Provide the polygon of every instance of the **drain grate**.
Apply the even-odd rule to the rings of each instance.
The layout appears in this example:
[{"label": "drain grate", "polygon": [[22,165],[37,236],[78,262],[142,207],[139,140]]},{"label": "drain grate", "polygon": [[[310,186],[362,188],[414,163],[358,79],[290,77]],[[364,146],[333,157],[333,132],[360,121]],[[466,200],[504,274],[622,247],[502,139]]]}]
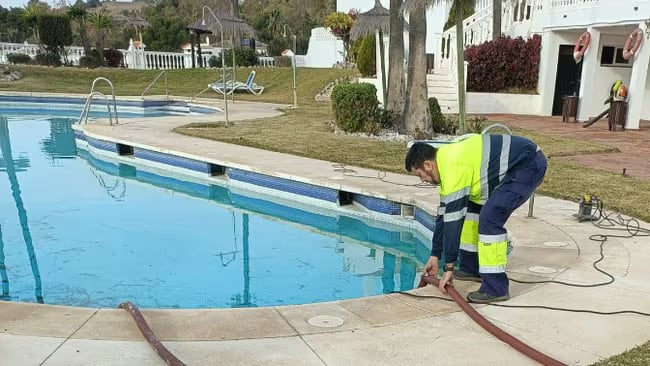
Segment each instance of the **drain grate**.
[{"label": "drain grate", "polygon": [[344,324],[344,320],[338,317],[322,315],[318,315],[320,316],[315,316],[307,320],[308,323],[313,326],[327,328],[331,328],[338,327]]}]

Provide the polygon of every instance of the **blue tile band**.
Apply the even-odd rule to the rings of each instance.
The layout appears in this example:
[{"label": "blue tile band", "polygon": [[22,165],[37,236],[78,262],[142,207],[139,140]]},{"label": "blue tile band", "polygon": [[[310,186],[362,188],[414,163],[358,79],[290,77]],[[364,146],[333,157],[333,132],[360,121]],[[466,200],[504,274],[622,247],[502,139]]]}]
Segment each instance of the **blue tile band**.
[{"label": "blue tile band", "polygon": [[432,215],[418,207],[414,207],[414,216],[415,220],[433,232],[435,227],[435,219]]},{"label": "blue tile band", "polygon": [[160,163],[204,173],[210,173],[210,164],[196,160],[157,152],[145,149],[134,147],[134,157]]},{"label": "blue tile band", "polygon": [[93,138],[86,136],[86,140],[90,146],[91,146],[98,149],[109,151],[117,153],[117,147],[116,143],[98,139]]},{"label": "blue tile band", "polygon": [[353,200],[358,203],[370,210],[391,215],[401,215],[401,204],[396,202],[391,201],[379,198],[367,196],[359,194],[353,194]]},{"label": "blue tile band", "polygon": [[278,190],[301,195],[323,200],[334,203],[338,203],[338,190],[333,189],[290,180],[232,168],[227,168],[227,174],[230,179],[236,180]]}]

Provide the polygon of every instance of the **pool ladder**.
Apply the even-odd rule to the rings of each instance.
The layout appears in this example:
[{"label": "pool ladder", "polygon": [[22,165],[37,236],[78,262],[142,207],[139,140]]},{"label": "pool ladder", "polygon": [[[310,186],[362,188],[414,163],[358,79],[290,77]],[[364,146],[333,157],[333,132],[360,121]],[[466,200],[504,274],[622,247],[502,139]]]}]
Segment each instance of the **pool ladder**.
[{"label": "pool ladder", "polygon": [[[89,110],[94,96],[97,95],[102,97],[106,100],[106,104],[108,112],[110,125],[113,125],[113,114],[114,112],[115,118],[115,124],[118,124],[118,117],[116,105],[116,98],[113,85],[111,81],[104,77],[99,77],[94,80],[92,84],[91,91],[87,98],[81,114],[77,123],[80,124],[82,123],[87,124]],[[113,112],[111,111],[110,107],[110,103],[107,96],[99,91],[95,91],[95,86],[98,81],[104,81],[110,85],[112,98],[113,102]]]}]

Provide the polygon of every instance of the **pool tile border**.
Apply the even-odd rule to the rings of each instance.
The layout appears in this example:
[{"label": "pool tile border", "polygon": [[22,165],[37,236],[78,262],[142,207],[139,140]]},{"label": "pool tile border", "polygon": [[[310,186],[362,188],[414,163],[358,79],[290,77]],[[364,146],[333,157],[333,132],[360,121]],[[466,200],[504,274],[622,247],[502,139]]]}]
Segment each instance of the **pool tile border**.
[{"label": "pool tile border", "polygon": [[[392,216],[402,216],[405,209],[413,208],[412,219],[420,224],[429,231],[433,231],[435,224],[435,217],[419,207],[414,207],[390,200],[356,193],[349,194],[340,190],[273,176],[236,168],[217,166],[209,162],[183,157],[168,153],[159,152],[139,147],[133,147],[132,157],[205,174],[209,176],[215,171],[220,171],[229,179],[284,192],[317,199],[342,206],[349,203],[354,202],[371,211]],[[82,141],[95,148],[120,155],[119,143],[87,136],[83,131],[75,130],[75,138]],[[345,198],[346,193],[349,197]]]}]

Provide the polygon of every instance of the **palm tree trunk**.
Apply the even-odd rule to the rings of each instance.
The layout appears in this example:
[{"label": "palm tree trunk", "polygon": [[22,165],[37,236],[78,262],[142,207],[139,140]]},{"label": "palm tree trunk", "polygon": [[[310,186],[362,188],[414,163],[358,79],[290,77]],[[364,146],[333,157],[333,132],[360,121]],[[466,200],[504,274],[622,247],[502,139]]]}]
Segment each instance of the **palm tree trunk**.
[{"label": "palm tree trunk", "polygon": [[492,10],[493,23],[492,24],[492,40],[496,40],[501,37],[502,17],[502,4],[503,0],[493,0],[492,5],[493,9]]},{"label": "palm tree trunk", "polygon": [[465,132],[466,112],[465,99],[465,78],[464,55],[464,42],[463,19],[463,12],[461,0],[455,0],[456,4],[456,25],[457,71],[458,98],[459,108],[459,134],[464,134]]},{"label": "palm tree trunk", "polygon": [[389,64],[386,109],[400,115],[403,113],[405,101],[404,102],[405,90],[404,59],[404,20],[400,12],[403,0],[390,0],[390,26],[389,49]]},{"label": "palm tree trunk", "polygon": [[90,43],[88,39],[87,30],[86,26],[85,21],[81,20],[83,21],[79,21],[78,28],[79,26],[79,33],[84,51],[84,55],[89,56],[91,50]]},{"label": "palm tree trunk", "polygon": [[100,59],[98,60],[100,64],[100,65],[104,65],[104,53],[103,55],[104,47],[104,39],[105,35],[103,30],[97,30],[96,48],[99,54]]},{"label": "palm tree trunk", "polygon": [[414,134],[419,139],[429,137],[432,127],[428,107],[428,95],[426,77],[426,11],[423,7],[413,11],[409,15],[410,28],[409,31],[409,58],[408,67],[406,104],[404,109],[405,113],[400,132]]}]

